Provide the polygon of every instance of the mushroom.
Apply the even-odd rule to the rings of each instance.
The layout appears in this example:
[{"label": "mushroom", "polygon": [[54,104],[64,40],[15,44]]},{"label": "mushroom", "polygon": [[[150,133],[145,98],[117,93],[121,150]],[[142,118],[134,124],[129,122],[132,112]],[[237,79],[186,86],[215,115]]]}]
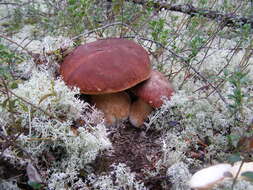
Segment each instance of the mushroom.
[{"label": "mushroom", "polygon": [[174,92],[174,90],[172,86],[163,74],[157,71],[153,70],[152,69],[150,78],[142,83],[135,86],[132,90],[134,93],[138,98],[135,102],[133,102],[130,109],[130,113],[129,117],[130,123],[136,127],[140,127],[144,122],[148,115],[152,112],[153,108],[159,108],[163,103],[162,97],[164,97],[170,99]]},{"label": "mushroom", "polygon": [[196,190],[208,190],[212,188],[215,184],[217,184],[222,181],[226,178],[228,177],[231,178],[233,177],[231,173],[232,166],[229,164],[217,164],[200,170],[193,175],[189,182],[190,187]]},{"label": "mushroom", "polygon": [[91,101],[105,114],[105,118],[108,125],[114,125],[116,121],[124,120],[128,116],[130,107],[130,99],[126,93],[118,93],[130,88],[143,81],[148,79],[150,77],[151,67],[149,56],[145,49],[133,41],[125,39],[115,38],[100,40],[79,46],[65,58],[60,68],[60,72],[66,84],[70,86],[75,86],[79,88],[81,93],[91,95]]}]

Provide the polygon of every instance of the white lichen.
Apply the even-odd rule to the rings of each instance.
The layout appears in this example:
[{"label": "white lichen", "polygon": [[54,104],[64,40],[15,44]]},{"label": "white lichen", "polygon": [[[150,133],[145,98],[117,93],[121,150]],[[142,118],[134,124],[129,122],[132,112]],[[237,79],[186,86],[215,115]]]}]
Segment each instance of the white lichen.
[{"label": "white lichen", "polygon": [[17,182],[14,180],[4,180],[0,179],[0,189],[1,189],[5,190],[4,189],[8,190],[6,189],[11,190],[19,190],[21,189],[17,186]]},{"label": "white lichen", "polygon": [[[237,180],[233,188],[233,189],[238,190],[252,190],[253,188],[253,183],[249,181],[243,180]],[[232,188],[233,180],[231,179],[227,179],[225,180],[220,184],[216,185],[213,189],[214,190],[221,190],[230,189]]]},{"label": "white lichen", "polygon": [[[65,184],[70,183],[77,179],[78,171],[87,164],[95,160],[97,153],[100,151],[111,147],[111,143],[107,137],[107,133],[102,118],[98,119],[98,115],[95,115],[96,111],[85,102],[74,97],[80,92],[77,88],[69,89],[60,78],[55,80],[52,76],[44,72],[34,72],[31,78],[18,86],[19,87],[12,91],[18,96],[11,97],[17,99],[15,107],[20,111],[19,116],[21,123],[21,127],[28,131],[28,133],[20,135],[17,142],[21,143],[28,153],[35,157],[39,156],[44,152],[51,152],[53,155],[56,151],[58,155],[54,155],[58,160],[53,163],[53,167],[49,169],[47,173],[49,180],[49,186],[56,188]],[[66,178],[64,181],[60,180],[59,183],[55,184],[54,179],[57,173],[65,174]],[[83,124],[78,127],[75,132],[71,127],[74,121],[79,120],[83,120]],[[94,115],[90,113],[94,111]]]},{"label": "white lichen", "polygon": [[108,189],[112,190],[116,190],[120,189],[125,190],[146,190],[146,188],[142,182],[137,180],[134,173],[131,172],[130,168],[128,168],[125,164],[121,163],[117,164],[119,165],[112,165],[113,170],[107,175],[95,176],[97,175],[92,174],[89,176],[87,182],[92,185],[93,188],[103,190],[108,190]]},{"label": "white lichen", "polygon": [[190,188],[188,182],[191,176],[190,171],[189,173],[188,167],[185,163],[181,162],[177,162],[168,168],[167,173],[168,178],[169,176],[169,181],[172,185],[171,189],[174,190],[190,190]]}]

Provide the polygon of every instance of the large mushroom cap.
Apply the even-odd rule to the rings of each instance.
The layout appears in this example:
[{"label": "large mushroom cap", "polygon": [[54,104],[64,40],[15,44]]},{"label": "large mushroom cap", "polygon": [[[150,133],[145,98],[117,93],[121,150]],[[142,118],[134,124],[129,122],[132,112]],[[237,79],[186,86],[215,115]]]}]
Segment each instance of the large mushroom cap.
[{"label": "large mushroom cap", "polygon": [[134,93],[141,99],[149,104],[154,108],[156,108],[160,107],[163,103],[162,97],[166,97],[166,98],[170,99],[174,92],[174,90],[172,86],[163,74],[157,71],[153,70],[152,70],[150,78],[146,81],[140,84],[133,88]]},{"label": "large mushroom cap", "polygon": [[149,78],[151,70],[150,60],[148,54],[144,48],[130,40],[117,38],[109,39],[100,40],[82,45],[78,47],[64,59],[60,69],[60,72],[67,85],[80,87],[81,93],[88,94],[102,94],[118,92],[129,88]]}]

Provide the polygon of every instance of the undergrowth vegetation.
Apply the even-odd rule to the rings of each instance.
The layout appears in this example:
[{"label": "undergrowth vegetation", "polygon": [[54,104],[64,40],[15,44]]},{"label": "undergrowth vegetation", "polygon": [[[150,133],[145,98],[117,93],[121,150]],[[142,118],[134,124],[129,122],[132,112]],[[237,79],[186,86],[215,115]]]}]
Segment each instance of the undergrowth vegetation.
[{"label": "undergrowth vegetation", "polygon": [[[141,0],[60,0],[2,0],[0,4],[0,168],[0,189],[108,189],[176,189],[190,189],[188,182],[192,174],[199,169],[217,163],[242,161],[251,161],[252,145],[251,140],[253,123],[253,24],[252,19],[253,3],[248,0],[218,0],[214,1],[198,0],[163,1]],[[108,136],[113,131],[108,130],[104,123],[103,114],[80,97],[79,89],[67,87],[59,75],[59,67],[65,52],[81,44],[109,37],[120,37],[134,40],[145,48],[149,53],[153,68],[162,72],[172,83],[176,91],[171,100],[165,99],[162,107],[153,111],[140,133],[159,133],[157,141],[163,153],[145,158],[153,165],[152,170],[143,168],[137,173],[125,163],[113,163],[103,172],[96,172],[96,160],[99,154],[102,158],[104,153],[113,151],[113,144]],[[253,189],[252,178],[248,181],[241,180],[237,182],[229,180],[215,189]]]}]

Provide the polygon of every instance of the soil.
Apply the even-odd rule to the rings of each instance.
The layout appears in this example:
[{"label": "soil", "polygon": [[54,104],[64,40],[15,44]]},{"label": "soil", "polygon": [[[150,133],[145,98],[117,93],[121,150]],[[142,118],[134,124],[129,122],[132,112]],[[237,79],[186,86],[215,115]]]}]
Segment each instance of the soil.
[{"label": "soil", "polygon": [[123,163],[127,165],[136,175],[137,180],[143,181],[146,187],[151,190],[157,190],[164,189],[164,186],[168,186],[170,184],[166,184],[167,179],[165,175],[166,169],[162,170],[159,175],[153,177],[149,177],[145,171],[151,171],[151,172],[155,170],[155,165],[162,155],[162,150],[160,142],[159,144],[160,133],[156,131],[146,131],[143,129],[135,128],[127,123],[127,124],[112,128],[112,126],[109,130],[109,137],[112,143],[113,149],[111,152],[106,151],[100,154],[97,158],[94,164],[95,173],[100,174],[103,172],[107,173],[111,170],[110,166],[113,164]]}]

